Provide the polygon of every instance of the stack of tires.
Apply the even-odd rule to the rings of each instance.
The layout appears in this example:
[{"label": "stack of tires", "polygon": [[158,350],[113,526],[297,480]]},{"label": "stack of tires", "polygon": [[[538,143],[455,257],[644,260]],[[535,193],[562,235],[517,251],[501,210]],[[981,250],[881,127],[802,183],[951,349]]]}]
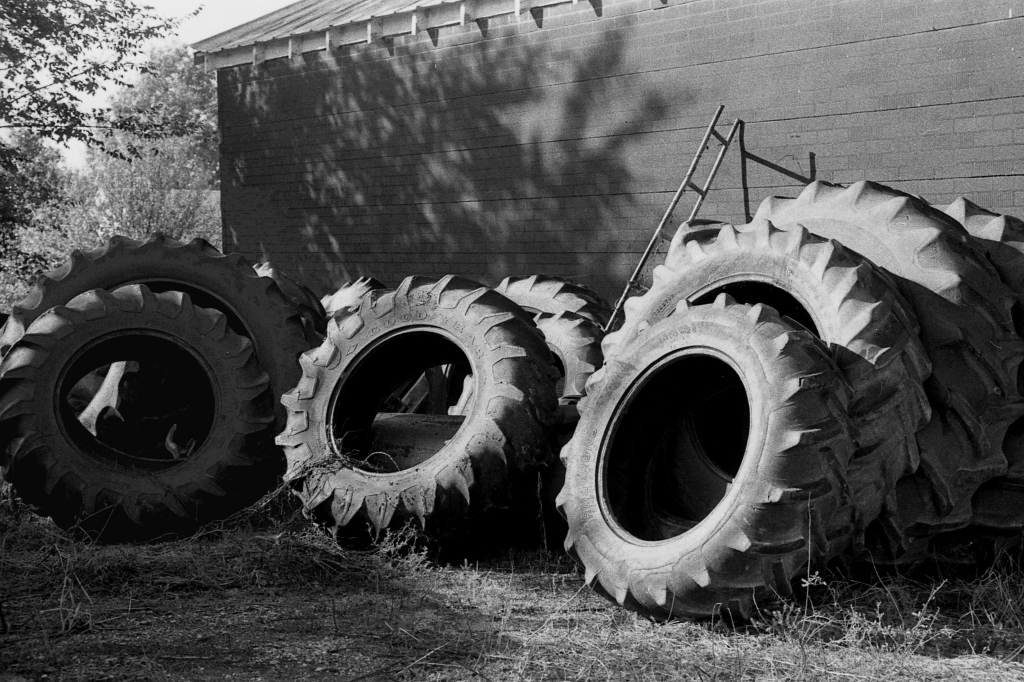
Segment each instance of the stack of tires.
[{"label": "stack of tires", "polygon": [[[840,557],[891,563],[919,561],[962,539],[1019,535],[1022,525],[1022,358],[1019,245],[1020,223],[959,201],[943,209],[883,186],[863,182],[848,188],[814,182],[796,199],[769,198],[748,225],[706,225],[678,232],[648,291],[627,301],[622,325],[601,339],[608,307],[586,290],[549,277],[509,278],[493,290],[460,278],[408,278],[397,289],[369,288],[332,316],[323,345],[302,357],[303,379],[285,398],[289,426],[278,439],[290,462],[286,478],[296,486],[311,517],[335,532],[355,526],[379,530],[409,518],[435,532],[502,511],[528,526],[539,511],[526,503],[554,490],[566,523],[564,546],[584,567],[587,582],[617,603],[655,617],[749,616],[759,599],[787,592],[808,567]],[[474,531],[494,534],[489,522]],[[561,446],[561,468],[551,461]]]},{"label": "stack of tires", "polygon": [[438,536],[487,545],[543,541],[561,543],[582,564],[588,584],[619,604],[654,617],[749,616],[759,599],[789,592],[793,579],[834,558],[908,563],[990,539],[1019,537],[1024,521],[1024,223],[958,200],[944,208],[872,182],[843,187],[815,181],[795,199],[769,198],[748,225],[700,224],[677,231],[648,291],[625,301],[623,323],[605,336],[610,307],[585,287],[549,276],[511,277],[492,288],[461,277],[409,277],[392,289],[369,278],[320,299],[269,265],[253,268],[200,242],[112,240],[105,250],[74,254],[67,265],[45,276],[11,316],[0,338],[0,467],[24,499],[63,526],[108,540],[143,539],[192,530],[261,496],[282,474],[316,524],[345,537],[411,522]]},{"label": "stack of tires", "polygon": [[726,611],[746,618],[760,598],[789,592],[793,578],[834,557],[908,563],[993,539],[1017,537],[1024,526],[1022,356],[1021,222],[981,210],[960,199],[944,209],[872,182],[841,187],[815,181],[795,199],[768,198],[749,224],[708,226],[678,232],[647,293],[626,301],[623,326],[603,339],[605,364],[589,381],[575,435],[561,453],[568,477],[557,502],[570,523],[566,546],[585,568],[587,582],[617,603],[656,617],[700,617]]},{"label": "stack of tires", "polygon": [[138,541],[183,534],[244,508],[273,487],[284,469],[284,459],[273,438],[284,425],[285,413],[277,398],[299,380],[298,355],[319,341],[326,318],[313,294],[268,265],[258,271],[238,255],[226,256],[201,239],[185,243],[156,234],[144,242],[115,236],[103,249],[75,251],[64,265],[39,277],[29,295],[14,308],[0,335],[0,471],[26,503],[61,526],[103,541]]}]

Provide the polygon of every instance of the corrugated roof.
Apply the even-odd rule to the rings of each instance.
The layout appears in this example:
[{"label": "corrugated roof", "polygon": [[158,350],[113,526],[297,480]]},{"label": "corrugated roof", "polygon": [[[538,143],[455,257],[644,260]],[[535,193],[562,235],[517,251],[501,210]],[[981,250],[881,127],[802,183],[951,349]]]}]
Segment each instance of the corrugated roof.
[{"label": "corrugated roof", "polygon": [[252,21],[193,44],[191,48],[204,53],[247,46],[306,33],[314,32],[402,12],[444,4],[444,0],[302,0]]}]

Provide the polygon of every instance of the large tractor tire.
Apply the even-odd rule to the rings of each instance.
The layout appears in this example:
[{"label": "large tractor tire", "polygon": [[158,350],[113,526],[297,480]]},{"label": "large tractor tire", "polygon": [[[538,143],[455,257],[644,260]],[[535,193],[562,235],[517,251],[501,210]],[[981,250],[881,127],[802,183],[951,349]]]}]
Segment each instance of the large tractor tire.
[{"label": "large tractor tire", "polygon": [[535,318],[535,323],[542,334],[558,365],[559,375],[556,391],[560,402],[564,404],[574,404],[585,394],[587,381],[603,362],[601,349],[602,331],[594,322],[576,313],[562,312],[557,314],[540,313]]},{"label": "large tractor tire", "polygon": [[851,541],[853,516],[845,473],[854,449],[854,431],[846,410],[852,392],[820,341],[764,305],[739,305],[723,293],[711,305],[689,306],[684,300],[614,356],[593,377],[581,405],[581,423],[560,456],[567,467],[566,484],[557,501],[570,526],[565,548],[584,566],[586,583],[619,604],[656,618],[713,616],[724,610],[745,619],[758,599],[791,592],[790,582],[806,570],[809,561],[824,561],[846,550]]},{"label": "large tractor tire", "polygon": [[588,319],[599,327],[605,324],[610,316],[611,309],[606,301],[587,287],[561,278],[545,275],[533,275],[529,276],[507,277],[494,289],[533,314],[543,313],[556,314],[563,312],[572,312]]},{"label": "large tractor tire", "polygon": [[745,304],[766,304],[822,339],[854,392],[848,411],[857,431],[857,448],[847,474],[856,513],[854,549],[861,549],[866,526],[880,516],[884,505],[891,500],[898,479],[917,470],[919,459],[915,433],[928,422],[931,412],[922,384],[932,369],[919,338],[916,318],[896,289],[872,264],[835,241],[812,235],[802,225],[775,226],[761,219],[742,226],[722,225],[703,230],[676,234],[663,264],[654,270],[653,288],[644,295],[627,300],[625,325],[605,338],[606,357],[614,357],[660,320],[671,314],[679,300],[694,305],[709,303],[724,293]]},{"label": "large tractor tire", "polygon": [[[586,393],[586,386],[591,377],[603,364],[601,345],[603,331],[596,323],[576,313],[563,312],[556,314],[540,313],[534,319],[555,359],[560,374],[555,388],[564,421],[550,429],[551,440],[560,448],[571,438],[578,423],[577,403]],[[557,509],[556,499],[565,482],[565,467],[557,457],[541,471],[538,483],[545,548],[552,551],[563,544],[568,529],[564,519]]]},{"label": "large tractor tire", "polygon": [[[185,243],[155,233],[143,242],[115,235],[103,248],[72,252],[69,260],[59,268],[40,275],[26,298],[14,306],[7,323],[0,334],[0,354],[5,354],[21,337],[28,325],[50,308],[64,304],[83,292],[98,289],[112,290],[130,284],[145,284],[152,292],[180,291],[188,294],[195,305],[216,309],[224,314],[232,331],[251,340],[260,364],[269,375],[272,393],[277,397],[294,387],[300,375],[297,359],[315,340],[307,337],[300,313],[288,303],[276,282],[269,277],[260,277],[240,254],[225,255],[205,241],[197,238]],[[279,427],[284,425],[286,417],[283,407],[278,406]]]},{"label": "large tractor tire", "polygon": [[[988,256],[1003,282],[1020,297],[1024,294],[1024,269],[1021,264],[1024,259],[1024,221],[1015,217],[996,213],[983,208],[962,197],[960,197],[947,206],[937,208],[961,224],[975,240],[977,244]],[[1024,306],[1017,306],[1013,316],[1019,333],[1024,332]]]},{"label": "large tractor tire", "polygon": [[[176,292],[155,293],[140,284],[113,291],[93,290],[39,316],[4,358],[0,371],[0,433],[7,444],[1,462],[7,469],[5,475],[25,502],[49,516],[63,529],[73,528],[101,541],[137,541],[193,531],[201,524],[227,516],[254,501],[274,485],[280,455],[273,442],[274,405],[267,374],[261,369],[249,340],[231,331],[222,312],[194,305],[187,294]],[[102,412],[93,432],[81,423],[71,397],[77,386],[97,368],[121,365],[120,397]]]},{"label": "large tractor tire", "polygon": [[[357,312],[330,323],[325,344],[301,356],[302,380],[281,399],[290,412],[287,428],[276,440],[285,450],[289,467],[285,478],[296,485],[306,511],[316,522],[334,531],[358,518],[379,531],[396,519],[411,518],[434,530],[468,516],[515,507],[514,491],[541,467],[553,457],[544,429],[556,412],[552,357],[532,321],[520,308],[497,293],[467,279],[449,276],[438,280],[410,276],[393,292],[374,291],[362,298]],[[424,413],[402,413],[393,397],[411,380],[461,366],[469,380]],[[460,387],[473,398],[457,409]]]},{"label": "large tractor tire", "polygon": [[327,317],[323,306],[312,290],[296,281],[282,270],[276,267],[271,262],[261,262],[255,266],[255,271],[262,277],[269,277],[276,282],[288,303],[299,312],[303,319],[306,330],[307,339],[322,338],[326,330]]},{"label": "large tractor tire", "polygon": [[896,553],[908,561],[920,556],[934,534],[965,527],[970,521],[972,496],[981,485],[1007,471],[1004,443],[1011,425],[1024,413],[1020,390],[1024,341],[1016,334],[1013,322],[1015,297],[956,221],[917,198],[877,184],[861,182],[847,188],[814,181],[795,199],[772,197],[763,201],[755,216],[778,224],[801,223],[811,232],[843,243],[885,270],[914,309],[921,326],[921,338],[932,362],[933,374],[924,385],[934,412],[930,423],[917,434],[922,464],[917,472],[897,483],[898,510],[884,530]]},{"label": "large tractor tire", "polygon": [[[1016,293],[1018,299],[1013,308],[1013,321],[1018,334],[1024,336],[1024,221],[1015,217],[991,212],[961,197],[939,209],[959,222],[988,256],[1005,284]],[[1016,419],[1008,430],[1003,449],[1008,461],[1008,472],[982,485],[974,496],[971,515],[972,525],[1000,531],[1018,531],[1024,527],[1024,417]]]}]

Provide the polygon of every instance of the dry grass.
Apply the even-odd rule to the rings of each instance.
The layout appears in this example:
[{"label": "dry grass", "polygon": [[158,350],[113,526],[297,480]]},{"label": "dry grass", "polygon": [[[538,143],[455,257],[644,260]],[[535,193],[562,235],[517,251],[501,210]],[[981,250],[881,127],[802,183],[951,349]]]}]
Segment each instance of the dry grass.
[{"label": "dry grass", "polygon": [[272,499],[261,509],[189,539],[143,546],[95,546],[73,540],[26,511],[0,489],[0,629],[0,680],[29,679],[109,680],[249,679],[426,680],[961,680],[1024,679],[1024,577],[1013,562],[1005,562],[976,580],[919,581],[899,574],[862,582],[813,576],[796,597],[764,605],[753,623],[654,623],[611,605],[584,588],[575,566],[563,556],[541,552],[505,554],[477,564],[439,567],[413,546],[408,533],[392,534],[362,552],[341,548],[310,527],[284,498]]}]

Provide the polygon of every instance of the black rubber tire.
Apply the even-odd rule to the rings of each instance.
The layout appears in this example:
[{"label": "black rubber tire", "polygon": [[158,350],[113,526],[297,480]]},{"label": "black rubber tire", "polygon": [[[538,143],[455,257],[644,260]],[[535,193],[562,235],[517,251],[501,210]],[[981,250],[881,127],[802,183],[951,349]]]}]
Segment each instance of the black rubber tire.
[{"label": "black rubber tire", "polygon": [[[982,484],[1007,472],[1003,444],[1010,427],[1024,412],[1018,377],[1024,346],[1013,327],[1014,294],[999,281],[996,271],[975,247],[961,225],[918,198],[875,183],[859,182],[847,188],[814,181],[795,199],[772,197],[763,201],[755,217],[781,224],[799,222],[812,232],[841,242],[887,271],[914,309],[921,324],[921,339],[933,363],[933,373],[925,385],[933,410],[932,421],[917,434],[922,466],[912,476],[920,480],[898,484],[898,514],[884,527],[887,540],[906,561],[918,558],[932,535],[961,527],[969,521],[971,497]],[[927,492],[918,495],[900,496],[899,489],[910,487]]]},{"label": "black rubber tire", "polygon": [[931,365],[918,338],[918,322],[901,295],[871,263],[834,241],[811,234],[800,224],[778,227],[762,219],[742,226],[722,225],[699,231],[678,234],[671,244],[664,264],[655,268],[653,286],[645,295],[626,300],[624,326],[605,337],[605,351],[608,357],[637,339],[650,326],[669,315],[681,299],[695,305],[711,301],[724,292],[744,304],[768,304],[822,338],[854,393],[848,410],[856,428],[858,445],[847,473],[856,512],[854,550],[862,548],[865,527],[880,516],[900,477],[915,472],[920,462],[915,433],[927,423],[932,413],[921,383],[931,374]]},{"label": "black rubber tire", "polygon": [[575,404],[585,393],[586,384],[590,377],[603,363],[601,344],[603,333],[600,327],[587,318],[576,313],[563,312],[555,314],[540,313],[533,319],[544,337],[548,346],[560,366],[560,378],[556,392],[562,404]]},{"label": "black rubber tire", "polygon": [[255,266],[255,271],[262,277],[269,277],[277,283],[288,303],[300,313],[307,328],[306,333],[307,339],[316,339],[316,346],[320,343],[326,331],[327,318],[323,306],[312,290],[296,281],[284,272],[269,262],[261,262]]},{"label": "black rubber tire", "polygon": [[507,277],[494,289],[533,314],[542,313],[556,314],[562,312],[572,312],[588,319],[601,328],[606,323],[611,313],[611,309],[607,302],[597,294],[585,286],[557,277],[546,275],[533,275],[529,276]]},{"label": "black rubber tire", "polygon": [[[25,502],[39,509],[63,529],[73,528],[103,542],[138,541],[194,531],[199,525],[224,517],[255,501],[275,484],[280,454],[273,442],[274,404],[267,375],[258,363],[250,340],[231,332],[223,313],[194,305],[187,294],[176,292],[153,293],[143,285],[133,285],[113,291],[96,290],[77,295],[65,306],[57,306],[36,319],[4,359],[0,371],[0,433],[8,445],[4,451],[5,476]],[[192,356],[209,381],[214,408],[208,434],[188,457],[180,460],[146,458],[100,445],[58,399],[75,383],[75,365],[88,353],[144,353],[142,343],[170,343]]]},{"label": "black rubber tire", "polygon": [[[586,393],[586,385],[590,378],[603,364],[601,345],[603,331],[596,323],[576,313],[562,312],[557,314],[539,313],[534,319],[557,362],[560,376],[555,388],[562,410],[571,410],[576,418],[575,406]],[[557,510],[556,498],[564,484],[566,467],[556,458],[541,471],[538,484],[543,530],[544,548],[553,551],[564,543],[568,528],[564,519]],[[564,446],[572,436],[577,422],[571,419],[551,428],[549,432],[556,447]]]},{"label": "black rubber tire", "polygon": [[[202,239],[181,242],[156,233],[143,242],[116,235],[102,248],[85,251],[75,250],[63,266],[39,276],[26,298],[14,306],[10,318],[0,334],[0,354],[5,354],[35,319],[54,306],[63,305],[79,294],[95,289],[112,290],[124,285],[140,283],[155,291],[181,291],[188,294],[195,305],[217,309],[226,315],[231,330],[252,340],[259,363],[269,375],[274,397],[294,387],[299,378],[298,356],[310,347],[300,313],[290,305],[273,279],[260,276],[240,254],[225,255]],[[283,427],[286,417],[283,407],[277,406],[278,428]]]},{"label": "black rubber tire", "polygon": [[[1013,308],[1013,321],[1018,335],[1024,336],[1024,221],[1015,217],[992,212],[960,197],[947,206],[938,208],[959,222],[975,240],[976,244],[987,254],[1005,284],[1016,294],[1018,299]],[[1024,417],[1020,417],[1009,427],[1003,449],[1009,465],[1006,475],[995,478],[982,485],[975,494],[972,502],[971,519],[972,524],[983,528],[1002,531],[1017,531],[1024,528]]]},{"label": "black rubber tire", "polygon": [[[1020,299],[1024,293],[1024,221],[1013,216],[998,214],[983,208],[971,202],[964,197],[960,197],[947,206],[937,208],[961,224],[975,240],[975,244],[987,255],[1003,281]],[[1017,327],[1018,335],[1024,333],[1024,315],[1021,311],[1013,315]]]},{"label": "black rubber tire", "polygon": [[[410,276],[394,292],[371,291],[354,314],[329,324],[326,342],[301,357],[303,376],[297,387],[281,398],[289,411],[288,427],[276,440],[285,449],[289,467],[284,480],[294,482],[306,512],[318,523],[334,531],[358,518],[367,521],[378,531],[396,519],[413,518],[434,530],[455,517],[514,506],[513,491],[524,481],[535,486],[537,469],[553,458],[544,427],[553,417],[558,403],[553,390],[555,367],[542,337],[522,309],[490,289],[464,278],[449,276],[439,280]],[[370,447],[342,452],[337,443],[343,423],[347,434],[369,433],[379,405],[398,378],[453,359],[460,354],[468,361],[475,379],[473,399],[460,426],[432,456],[394,472],[382,473],[359,469],[358,460]]]},{"label": "black rubber tire", "polygon": [[[558,503],[570,526],[565,548],[584,566],[586,583],[621,605],[652,617],[710,617],[726,609],[738,618],[748,618],[756,600],[790,592],[790,582],[812,562],[822,561],[846,551],[852,536],[852,516],[844,474],[854,449],[853,428],[846,411],[851,391],[819,339],[780,318],[770,307],[737,305],[723,293],[714,304],[690,307],[682,300],[668,317],[655,323],[596,372],[580,405],[581,421],[573,438],[561,452],[568,474]],[[667,457],[668,471],[658,469],[658,447],[692,417],[725,439],[732,437],[732,480],[721,466],[716,491],[704,500],[685,472],[712,455],[697,446],[690,457]],[[665,511],[660,505],[704,504],[701,513]],[[731,401],[722,401],[716,390],[729,386]],[[747,415],[730,408],[746,407]],[[711,449],[716,455],[731,448]]]}]

